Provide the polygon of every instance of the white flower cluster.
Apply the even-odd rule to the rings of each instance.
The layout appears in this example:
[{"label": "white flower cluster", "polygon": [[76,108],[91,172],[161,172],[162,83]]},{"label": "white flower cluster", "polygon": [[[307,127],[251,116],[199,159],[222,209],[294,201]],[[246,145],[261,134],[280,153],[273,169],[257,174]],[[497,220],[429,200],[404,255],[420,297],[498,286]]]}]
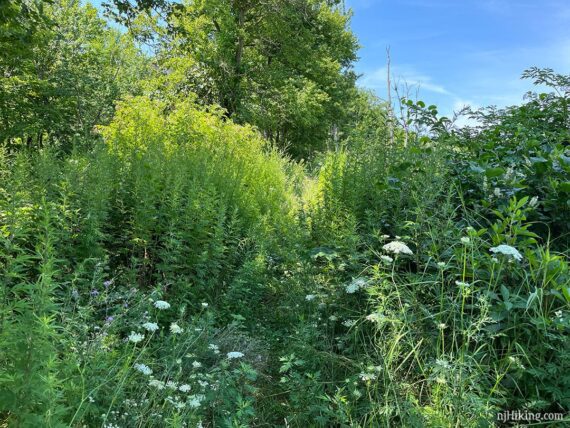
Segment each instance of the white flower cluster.
[{"label": "white flower cluster", "polygon": [[198,394],[199,395],[195,395],[189,396],[189,400],[187,402],[188,406],[192,408],[196,408],[200,406],[205,397],[204,395]]},{"label": "white flower cluster", "polygon": [[413,253],[411,249],[404,243],[400,241],[393,241],[387,244],[386,244],[382,247],[385,251],[390,252],[394,254],[403,254],[412,255]]},{"label": "white flower cluster", "polygon": [[160,300],[158,300],[154,302],[155,309],[156,308],[160,310],[165,310],[170,308],[171,306],[168,302]]},{"label": "white flower cluster", "polygon": [[350,294],[354,293],[360,289],[365,287],[367,283],[365,279],[360,277],[353,280],[350,284],[345,287],[346,293]]},{"label": "white flower cluster", "polygon": [[144,334],[137,333],[133,331],[132,330],[129,336],[128,335],[128,340],[133,343],[137,343],[141,342],[144,338],[145,337]]},{"label": "white flower cluster", "polygon": [[522,260],[523,257],[519,251],[515,248],[511,246],[503,244],[490,248],[490,251],[494,253],[495,254],[499,253],[505,255],[510,256],[518,261]]},{"label": "white flower cluster", "polygon": [[230,359],[238,359],[243,357],[245,355],[241,352],[233,351],[235,352],[231,352],[227,353],[227,358]]},{"label": "white flower cluster", "polygon": [[147,322],[142,325],[142,327],[145,329],[150,332],[156,332],[159,328],[158,324],[156,323],[151,322]]},{"label": "white flower cluster", "polygon": [[313,294],[309,294],[305,296],[305,300],[307,301],[311,301],[315,299],[317,297]]},{"label": "white flower cluster", "polygon": [[181,334],[184,330],[184,329],[180,327],[177,323],[171,323],[170,328],[170,332],[173,334]]},{"label": "white flower cluster", "polygon": [[208,348],[214,352],[214,354],[218,354],[220,353],[219,348],[219,346],[215,344],[209,344]]},{"label": "white flower cluster", "polygon": [[144,364],[136,363],[134,366],[135,369],[143,374],[148,376],[152,375],[153,371],[149,367]]}]

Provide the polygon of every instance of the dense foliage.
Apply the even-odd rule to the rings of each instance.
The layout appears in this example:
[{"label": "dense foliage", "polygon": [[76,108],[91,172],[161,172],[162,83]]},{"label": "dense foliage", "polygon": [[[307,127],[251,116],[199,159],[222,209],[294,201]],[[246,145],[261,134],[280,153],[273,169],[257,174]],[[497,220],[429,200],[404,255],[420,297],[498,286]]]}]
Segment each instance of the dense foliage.
[{"label": "dense foliage", "polygon": [[61,1],[50,3],[20,1],[4,1],[0,13],[2,32],[0,39],[0,80],[0,116],[2,123],[0,130],[0,140],[10,145],[26,145],[30,147],[41,147],[47,145],[58,145],[68,149],[75,143],[87,144],[95,125],[105,123],[111,119],[115,100],[129,93],[138,92],[137,83],[145,71],[145,59],[137,50],[130,37],[110,28],[106,22],[97,16],[97,10],[91,5],[81,6],[78,1]]},{"label": "dense foliage", "polygon": [[9,0],[0,4],[0,425],[21,427],[245,427],[250,426],[321,427],[473,427],[498,425],[497,414],[509,410],[569,414],[570,405],[570,279],[568,246],[570,199],[570,78],[547,69],[530,69],[522,76],[551,88],[552,93],[529,93],[523,105],[471,112],[474,126],[459,128],[420,101],[400,100],[402,119],[396,121],[388,104],[355,86],[351,68],[357,43],[348,28],[348,15],[337,2],[295,1],[201,1],[173,4],[164,0],[116,1],[112,11],[127,27],[120,31],[98,16],[96,8],[70,0],[43,2]]}]

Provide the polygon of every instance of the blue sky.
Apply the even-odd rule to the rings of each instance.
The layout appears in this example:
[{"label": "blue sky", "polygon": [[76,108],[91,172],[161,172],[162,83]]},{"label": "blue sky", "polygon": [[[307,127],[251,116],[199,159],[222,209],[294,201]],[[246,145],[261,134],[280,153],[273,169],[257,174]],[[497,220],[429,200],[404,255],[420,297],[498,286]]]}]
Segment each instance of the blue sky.
[{"label": "blue sky", "polygon": [[442,114],[448,114],[466,104],[476,107],[490,105],[504,106],[520,103],[525,92],[533,87],[529,82],[519,80],[524,69],[534,65],[551,68],[560,73],[570,74],[570,0],[346,0],[346,7],[353,9],[352,28],[362,45],[356,70],[363,75],[358,84],[372,89],[382,98],[386,98],[386,47],[390,45],[393,76],[420,87],[419,98],[430,104],[437,104]]}]

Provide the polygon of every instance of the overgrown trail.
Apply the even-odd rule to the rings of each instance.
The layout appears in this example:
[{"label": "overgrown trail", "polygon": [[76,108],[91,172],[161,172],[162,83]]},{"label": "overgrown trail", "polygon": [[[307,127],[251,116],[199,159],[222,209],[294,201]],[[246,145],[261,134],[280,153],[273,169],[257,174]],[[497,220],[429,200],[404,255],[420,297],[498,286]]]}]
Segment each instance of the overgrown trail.
[{"label": "overgrown trail", "polygon": [[125,25],[119,29],[100,16],[98,9],[75,0],[1,0],[0,5],[0,426],[53,428],[432,427],[490,427],[512,422],[512,409],[539,420],[537,425],[568,426],[570,406],[570,153],[569,76],[533,67],[522,74],[551,93],[527,94],[523,105],[467,113],[475,127],[460,127],[421,100],[399,99],[394,107],[357,85],[353,68],[358,44],[349,27],[350,13],[341,1],[111,0],[117,8],[109,16]]}]

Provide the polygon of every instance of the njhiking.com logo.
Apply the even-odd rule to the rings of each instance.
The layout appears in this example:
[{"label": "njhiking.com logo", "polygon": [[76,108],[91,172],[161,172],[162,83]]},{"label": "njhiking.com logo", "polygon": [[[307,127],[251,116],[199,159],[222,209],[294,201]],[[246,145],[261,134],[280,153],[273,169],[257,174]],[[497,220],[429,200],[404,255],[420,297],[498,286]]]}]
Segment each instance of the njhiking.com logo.
[{"label": "njhiking.com logo", "polygon": [[543,422],[565,421],[565,414],[560,412],[533,412],[525,410],[511,410],[509,411],[504,411],[497,413],[497,422],[522,422],[524,423]]}]

